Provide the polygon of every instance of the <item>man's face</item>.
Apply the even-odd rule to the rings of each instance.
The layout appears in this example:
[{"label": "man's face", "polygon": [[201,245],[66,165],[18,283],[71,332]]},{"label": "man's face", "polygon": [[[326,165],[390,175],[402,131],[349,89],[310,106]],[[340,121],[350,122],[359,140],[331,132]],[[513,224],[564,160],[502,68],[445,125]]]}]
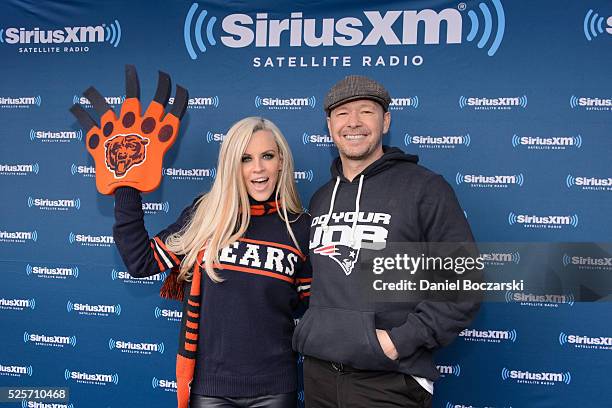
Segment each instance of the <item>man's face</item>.
[{"label": "man's face", "polygon": [[332,110],[327,120],[328,128],[342,159],[365,162],[373,161],[382,155],[382,136],[388,131],[390,123],[390,112],[384,112],[382,106],[373,101],[364,99],[345,103]]}]

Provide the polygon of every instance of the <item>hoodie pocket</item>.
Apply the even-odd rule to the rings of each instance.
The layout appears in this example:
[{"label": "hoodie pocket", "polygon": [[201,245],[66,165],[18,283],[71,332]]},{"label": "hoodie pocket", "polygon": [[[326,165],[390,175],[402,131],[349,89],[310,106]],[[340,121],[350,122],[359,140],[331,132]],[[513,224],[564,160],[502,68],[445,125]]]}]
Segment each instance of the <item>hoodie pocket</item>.
[{"label": "hoodie pocket", "polygon": [[296,333],[294,340],[294,347],[304,355],[313,356],[324,360],[344,363],[359,369],[378,370],[391,370],[397,367],[398,362],[390,359],[384,354],[376,336],[374,324],[374,312],[365,312],[333,308],[315,307],[311,306]]}]

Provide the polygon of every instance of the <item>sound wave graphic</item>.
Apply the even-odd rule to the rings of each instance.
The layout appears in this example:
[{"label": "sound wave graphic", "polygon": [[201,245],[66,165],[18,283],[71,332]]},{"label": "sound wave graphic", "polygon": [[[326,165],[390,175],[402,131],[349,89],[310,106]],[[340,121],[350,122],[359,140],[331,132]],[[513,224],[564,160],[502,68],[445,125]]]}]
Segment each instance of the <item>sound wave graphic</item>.
[{"label": "sound wave graphic", "polygon": [[566,267],[571,264],[571,258],[566,254],[564,254],[562,258],[563,265]]},{"label": "sound wave graphic", "polygon": [[501,372],[501,376],[503,380],[507,380],[510,376],[509,374],[509,370],[508,369],[504,367]]},{"label": "sound wave graphic", "polygon": [[516,184],[520,185],[518,186],[523,186],[524,182],[524,175],[521,173],[517,175],[515,175],[516,180]]},{"label": "sound wave graphic", "polygon": [[457,185],[459,185],[464,182],[464,175],[458,172],[457,174],[456,172],[456,176],[455,180]]},{"label": "sound wave graphic", "polygon": [[563,332],[562,331],[559,335],[559,342],[562,347],[564,345],[568,343],[567,338],[568,336]]},{"label": "sound wave graphic", "polygon": [[[203,28],[205,20],[208,14],[208,10],[201,10],[194,24],[193,25],[193,20],[199,5],[194,2],[191,6],[184,21],[183,34],[185,47],[191,59],[194,60],[198,57],[192,43],[191,36],[192,32],[195,39],[196,44],[200,52],[203,53],[207,51],[203,36]],[[214,26],[218,18],[211,16],[206,25],[206,38],[211,46],[216,46],[216,41],[213,34]]]},{"label": "sound wave graphic", "polygon": [[570,107],[573,108],[573,109],[578,107],[578,98],[576,96],[572,95],[570,98]]},{"label": "sound wave graphic", "polygon": [[574,144],[577,148],[581,148],[582,146],[582,137],[580,134],[573,138],[574,140]]},{"label": "sound wave graphic", "polygon": [[113,22],[108,25],[104,24],[103,25],[105,28],[106,33],[105,34],[105,41],[109,42],[115,48],[119,45],[121,38],[121,27],[118,20],[116,18]]},{"label": "sound wave graphic", "polygon": [[508,221],[509,225],[513,225],[516,224],[517,220],[517,215],[515,213],[511,212],[510,212],[508,216]]},{"label": "sound wave graphic", "polygon": [[599,14],[592,9],[589,9],[586,13],[583,22],[583,31],[585,36],[588,41],[591,41],[599,35],[604,33],[604,29],[603,24],[605,18],[599,16]]},{"label": "sound wave graphic", "polygon": [[570,384],[571,382],[571,373],[569,372],[567,372],[563,374],[563,382],[566,384]]},{"label": "sound wave graphic", "polygon": [[[481,49],[486,47],[490,40],[493,32],[494,18],[490,8],[485,1],[479,4],[480,14],[473,10],[468,11],[468,15],[470,19],[471,27],[469,32],[466,38],[468,42],[474,42],[482,24],[481,36],[476,46]],[[496,30],[492,41],[487,51],[487,56],[493,56],[499,48],[503,39],[505,31],[505,13],[500,0],[491,0],[495,14]]]},{"label": "sound wave graphic", "polygon": [[510,334],[510,339],[513,343],[516,342],[517,338],[517,333],[515,329],[512,329],[509,334]]},{"label": "sound wave graphic", "polygon": [[462,109],[466,107],[467,105],[467,98],[463,95],[459,97],[459,107]]}]

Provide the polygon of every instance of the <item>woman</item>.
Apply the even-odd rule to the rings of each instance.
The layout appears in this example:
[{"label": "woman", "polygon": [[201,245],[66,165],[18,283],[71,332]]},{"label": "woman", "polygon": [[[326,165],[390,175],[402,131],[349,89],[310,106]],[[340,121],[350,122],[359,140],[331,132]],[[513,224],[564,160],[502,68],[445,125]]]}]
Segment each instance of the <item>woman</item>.
[{"label": "woman", "polygon": [[137,277],[151,276],[167,269],[173,270],[162,287],[162,297],[184,298],[184,308],[177,360],[177,376],[179,407],[256,407],[292,408],[296,406],[296,358],[290,346],[294,323],[292,313],[300,300],[309,297],[311,273],[305,254],[308,250],[309,216],[303,212],[294,182],[293,161],[288,145],[278,128],[267,119],[248,117],[234,124],[228,132],[220,150],[217,175],[211,190],[185,209],[177,221],[150,240],[145,229],[140,193],[130,187],[120,187],[115,193],[115,241],[130,274]]}]

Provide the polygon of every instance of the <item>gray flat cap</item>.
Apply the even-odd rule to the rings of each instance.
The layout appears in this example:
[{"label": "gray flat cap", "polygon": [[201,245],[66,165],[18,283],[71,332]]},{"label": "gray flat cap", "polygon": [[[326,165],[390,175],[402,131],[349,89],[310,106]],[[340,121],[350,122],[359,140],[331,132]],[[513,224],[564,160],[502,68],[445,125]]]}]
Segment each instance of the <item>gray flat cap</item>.
[{"label": "gray flat cap", "polygon": [[374,80],[364,76],[354,75],[350,75],[341,80],[334,85],[332,87],[326,96],[324,102],[324,109],[328,116],[333,109],[344,103],[361,99],[367,99],[372,100],[380,104],[385,112],[388,111],[388,107],[391,101],[390,95],[382,85]]}]

